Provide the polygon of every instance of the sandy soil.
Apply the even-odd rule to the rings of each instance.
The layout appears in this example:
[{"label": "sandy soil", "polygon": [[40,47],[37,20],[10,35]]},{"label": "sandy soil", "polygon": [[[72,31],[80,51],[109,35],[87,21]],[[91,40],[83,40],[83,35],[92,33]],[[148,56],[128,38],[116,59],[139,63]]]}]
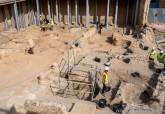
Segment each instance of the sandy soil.
[{"label": "sandy soil", "polygon": [[[0,93],[8,94],[11,92],[13,94],[17,94],[21,92],[20,90],[32,85],[36,83],[36,78],[39,73],[44,71],[45,70],[55,61],[59,60],[60,58],[69,47],[63,42],[69,42],[71,43],[81,35],[81,34],[74,32],[76,33],[69,33],[69,31],[63,30],[58,29],[58,31],[53,31],[41,32],[39,28],[37,27],[31,27],[26,30],[18,33],[14,32],[11,32],[1,33],[7,35],[9,39],[13,39],[8,42],[1,45],[0,48]],[[35,45],[34,50],[34,54],[28,54],[24,51],[31,46],[28,42],[31,38],[33,40]],[[4,99],[3,97],[2,100]]]},{"label": "sandy soil", "polygon": [[[80,38],[84,31],[70,32],[66,30],[61,29],[57,29],[57,31],[53,31],[42,32],[36,27],[32,27],[23,32],[15,33],[13,32],[5,33],[14,40],[1,45],[0,48],[0,97],[0,101],[6,100],[10,98],[14,95],[19,94],[27,88],[31,88],[37,84],[37,80],[36,78],[40,72],[42,72],[48,68],[52,63],[59,61],[62,56],[70,47],[69,45],[66,45],[66,42],[70,44],[76,39]],[[103,35],[96,35],[90,38],[82,44],[79,50],[79,54],[85,55],[91,52],[100,50],[101,51],[110,51],[115,55],[121,56],[126,50],[123,47],[123,43],[127,41],[133,41],[130,48],[134,53],[131,55],[137,56],[137,59],[132,59],[129,65],[118,59],[113,59],[110,67],[111,71],[110,80],[110,86],[114,87],[119,80],[123,80],[126,82],[132,83],[136,85],[138,92],[142,91],[144,87],[141,83],[145,84],[151,76],[153,72],[148,69],[148,52],[143,50],[139,48],[139,45],[142,41],[146,45],[152,48],[153,44],[150,40],[146,39],[138,40],[132,38],[132,36],[125,36],[112,29],[108,30],[104,30]],[[140,93],[134,91],[132,87],[124,87],[129,90],[124,92],[124,96],[128,96],[131,90],[133,97],[125,97],[124,100],[130,103],[134,102],[135,103],[139,103],[139,98],[137,100],[135,96]],[[33,39],[35,46],[34,50],[34,54],[28,54],[24,51],[30,46],[28,42],[30,38]],[[115,31],[117,33],[116,39],[117,41],[116,45],[112,45],[109,41],[109,37],[110,38]],[[135,79],[129,75],[133,72],[140,72],[140,79]],[[131,100],[134,99],[134,101]]]}]

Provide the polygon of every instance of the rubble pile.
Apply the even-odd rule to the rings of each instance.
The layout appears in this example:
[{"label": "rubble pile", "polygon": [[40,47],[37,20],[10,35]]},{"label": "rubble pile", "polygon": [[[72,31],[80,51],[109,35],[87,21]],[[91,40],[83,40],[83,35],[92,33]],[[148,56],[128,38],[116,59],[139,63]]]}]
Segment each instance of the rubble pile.
[{"label": "rubble pile", "polygon": [[159,97],[163,94],[165,93],[165,73],[163,73],[165,72],[161,73],[158,79],[158,81],[156,87],[156,88],[153,94],[155,97]]}]

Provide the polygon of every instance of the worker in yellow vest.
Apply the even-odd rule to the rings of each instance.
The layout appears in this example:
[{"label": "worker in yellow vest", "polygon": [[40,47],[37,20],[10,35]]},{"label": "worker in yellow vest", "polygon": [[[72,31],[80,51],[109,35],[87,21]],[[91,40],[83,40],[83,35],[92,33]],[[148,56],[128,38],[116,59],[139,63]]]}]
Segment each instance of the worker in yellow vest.
[{"label": "worker in yellow vest", "polygon": [[54,22],[52,18],[49,23],[49,29],[52,30],[53,30],[54,24]]},{"label": "worker in yellow vest", "polygon": [[156,54],[156,52],[155,47],[153,47],[149,54],[149,60],[150,60],[154,61]]},{"label": "worker in yellow vest", "polygon": [[40,15],[40,24],[41,26],[44,22],[45,16],[44,15]]},{"label": "worker in yellow vest", "polygon": [[109,67],[105,67],[105,69],[102,76],[102,85],[103,83],[102,93],[104,93],[106,91],[109,80],[109,72],[108,74],[109,70]]},{"label": "worker in yellow vest", "polygon": [[164,58],[165,60],[165,55],[163,51],[161,50],[159,54],[158,52],[157,59],[159,62],[159,63],[163,63],[164,64],[165,63]]}]

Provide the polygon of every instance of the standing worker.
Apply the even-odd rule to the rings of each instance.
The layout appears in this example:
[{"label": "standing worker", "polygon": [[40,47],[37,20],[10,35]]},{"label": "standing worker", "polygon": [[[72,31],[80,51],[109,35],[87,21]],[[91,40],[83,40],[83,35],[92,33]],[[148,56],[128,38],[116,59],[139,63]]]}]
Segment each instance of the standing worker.
[{"label": "standing worker", "polygon": [[154,46],[150,52],[149,56],[149,60],[154,61],[156,54],[155,48]]},{"label": "standing worker", "polygon": [[103,88],[102,89],[102,93],[106,92],[106,91],[108,87],[107,87],[109,80],[108,82],[109,78],[109,72],[108,74],[109,70],[109,67],[105,67],[105,69],[103,73],[102,80]]},{"label": "standing worker", "polygon": [[165,67],[165,56],[163,51],[161,50],[159,54],[157,55],[157,59],[159,62],[160,63],[164,64]]}]

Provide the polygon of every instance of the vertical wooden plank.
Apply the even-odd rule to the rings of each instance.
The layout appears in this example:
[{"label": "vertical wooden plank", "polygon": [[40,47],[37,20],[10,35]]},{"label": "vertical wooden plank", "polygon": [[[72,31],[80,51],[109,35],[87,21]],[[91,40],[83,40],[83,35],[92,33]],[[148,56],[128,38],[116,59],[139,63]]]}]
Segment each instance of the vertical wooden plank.
[{"label": "vertical wooden plank", "polygon": [[50,0],[50,7],[51,11],[50,9],[51,14],[51,18],[52,18],[54,22],[54,16],[53,13],[54,15],[53,6],[53,1],[55,0],[51,1],[53,0]]},{"label": "vertical wooden plank", "polygon": [[127,7],[126,20],[126,26],[128,26],[128,22],[129,10],[129,0],[127,0]]},{"label": "vertical wooden plank", "polygon": [[77,0],[75,0],[75,21],[76,27],[78,24],[78,9],[77,4]]},{"label": "vertical wooden plank", "polygon": [[70,0],[67,0],[67,7],[68,19],[68,24],[70,27]]},{"label": "vertical wooden plank", "polygon": [[22,13],[21,11],[22,17],[22,27],[25,28],[26,27],[25,18],[25,12],[26,12],[24,3],[26,2],[24,0],[22,3],[21,1],[21,5]]},{"label": "vertical wooden plank", "polygon": [[116,4],[115,15],[115,23],[114,21],[115,25],[115,29],[117,27],[117,23],[118,11],[118,0],[116,0]]},{"label": "vertical wooden plank", "polygon": [[89,11],[89,0],[86,0],[86,27],[88,30],[90,26],[89,21],[89,14],[90,16]]},{"label": "vertical wooden plank", "polygon": [[139,0],[136,0],[136,7],[135,12],[134,23],[134,27],[137,23],[137,18],[138,12]]},{"label": "vertical wooden plank", "polygon": [[[17,6],[18,18],[19,28],[22,28],[21,19],[21,14],[20,3],[18,1]],[[18,9],[19,9],[19,10],[18,11]]]},{"label": "vertical wooden plank", "polygon": [[27,1],[25,1],[25,3],[24,1],[22,5],[23,7],[24,19],[24,24],[25,28],[28,27],[28,16],[27,5]]},{"label": "vertical wooden plank", "polygon": [[28,10],[27,8],[28,14],[28,25],[29,27],[31,23],[30,22],[31,13],[30,10],[30,0],[27,1],[27,6]]},{"label": "vertical wooden plank", "polygon": [[95,1],[96,13],[96,24],[98,21],[98,1],[97,0]]},{"label": "vertical wooden plank", "polygon": [[48,20],[52,19],[51,18],[50,5],[50,0],[47,0],[48,10]]},{"label": "vertical wooden plank", "polygon": [[80,11],[80,0],[77,1],[78,6],[77,4],[78,12],[78,23],[81,24]]},{"label": "vertical wooden plank", "polygon": [[59,17],[58,4],[58,0],[56,0],[55,4],[56,2],[56,20],[58,24],[59,22]]},{"label": "vertical wooden plank", "polygon": [[14,8],[15,20],[17,30],[20,31],[19,23],[18,18],[18,13],[16,0],[15,1],[13,5],[14,5]]},{"label": "vertical wooden plank", "polygon": [[39,4],[39,0],[36,0],[37,13],[37,25],[40,25],[40,9]]},{"label": "vertical wooden plank", "polygon": [[8,8],[7,5],[5,5],[3,6],[4,10],[4,30],[8,30],[8,10],[7,12]]},{"label": "vertical wooden plank", "polygon": [[59,13],[58,11],[59,17],[59,21],[61,24],[61,0],[58,0],[58,5],[59,11],[58,9]]},{"label": "vertical wooden plank", "polygon": [[34,10],[34,4],[33,0],[31,2],[32,5],[31,6],[32,18],[32,24],[35,25],[36,25],[35,17]]},{"label": "vertical wooden plank", "polygon": [[16,27],[14,16],[14,9],[13,4],[10,4],[11,16],[11,22],[12,26],[11,24],[12,28],[14,28]]},{"label": "vertical wooden plank", "polygon": [[108,24],[109,14],[110,2],[110,0],[107,0],[107,8],[106,21],[106,28],[108,28]]},{"label": "vertical wooden plank", "polygon": [[3,16],[3,6],[0,6],[0,32],[3,31],[3,21],[4,23]]}]

